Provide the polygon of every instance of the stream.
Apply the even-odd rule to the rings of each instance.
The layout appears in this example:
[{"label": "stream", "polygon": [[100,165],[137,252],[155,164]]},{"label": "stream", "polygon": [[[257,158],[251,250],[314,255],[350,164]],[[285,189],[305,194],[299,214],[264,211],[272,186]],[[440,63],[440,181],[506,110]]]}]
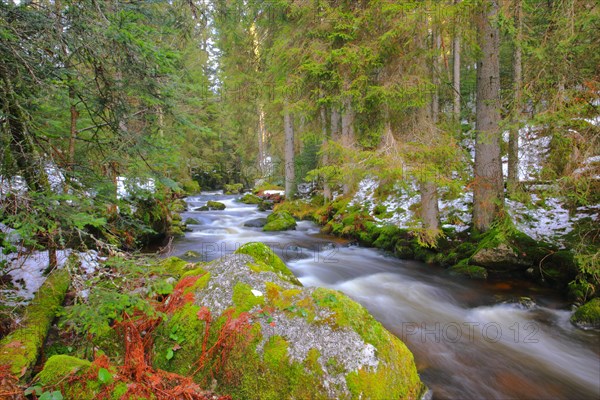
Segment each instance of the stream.
[{"label": "stream", "polygon": [[207,200],[222,201],[227,207],[224,211],[184,212],[181,217],[198,219],[199,225],[188,225],[193,230],[173,243],[172,255],[179,256],[190,249],[201,254],[203,261],[213,260],[234,251],[244,243],[258,241],[266,243],[280,256],[305,286],[321,286],[340,290],[363,305],[389,330],[403,340],[414,354],[420,377],[433,392],[433,399],[600,399],[600,332],[578,330],[568,321],[571,314],[568,303],[555,291],[522,281],[473,281],[450,276],[442,269],[419,262],[398,259],[376,249],[359,247],[338,238],[321,234],[317,225],[306,221],[299,222],[297,230],[284,232],[262,232],[261,228],[244,227],[246,221],[267,216],[269,212],[261,212],[253,205],[245,205],[236,201],[236,196],[228,196],[217,193],[204,193],[187,199],[190,210],[204,205]]}]

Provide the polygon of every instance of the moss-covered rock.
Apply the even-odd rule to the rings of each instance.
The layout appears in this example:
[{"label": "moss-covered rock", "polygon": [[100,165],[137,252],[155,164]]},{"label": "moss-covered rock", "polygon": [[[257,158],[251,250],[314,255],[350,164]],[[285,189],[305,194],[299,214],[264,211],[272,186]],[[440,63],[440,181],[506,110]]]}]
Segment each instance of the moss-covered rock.
[{"label": "moss-covered rock", "polygon": [[71,280],[69,272],[64,268],[51,273],[39,290],[32,301],[26,308],[21,326],[0,341],[0,365],[9,365],[10,372],[19,377],[26,377],[31,373],[31,369],[37,360],[51,324],[62,305]]},{"label": "moss-covered rock", "polygon": [[267,224],[263,227],[263,231],[283,231],[288,230],[295,229],[297,224],[294,218],[289,212],[285,211],[278,211],[280,212],[275,212],[269,215],[267,219]]},{"label": "moss-covered rock", "polygon": [[465,276],[474,279],[487,279],[488,273],[486,269],[482,267],[474,265],[470,265],[467,259],[463,259],[457,264],[449,268],[448,271],[451,275],[461,276]]},{"label": "moss-covered rock", "polygon": [[258,205],[262,200],[261,198],[253,194],[249,193],[246,193],[239,201],[245,204],[256,204]]},{"label": "moss-covered rock", "polygon": [[[217,392],[244,399],[319,398],[356,398],[371,399],[394,398],[419,398],[425,389],[417,374],[412,354],[401,341],[386,330],[360,305],[339,292],[326,289],[303,288],[282,261],[265,244],[251,243],[241,247],[236,253],[204,266],[210,276],[203,286],[194,289],[195,301],[178,310],[161,324],[155,337],[154,358],[155,367],[193,376],[196,381],[204,383],[215,377]],[[224,331],[237,328],[236,342],[232,343],[222,336]],[[213,348],[218,339],[226,341],[219,351],[211,353],[208,349]],[[208,309],[212,317],[207,318]],[[211,321],[207,329],[206,320]]]},{"label": "moss-covered rock", "polygon": [[250,256],[254,259],[254,263],[250,265],[251,269],[256,272],[265,271],[270,271],[276,273],[280,278],[293,284],[301,286],[300,282],[279,257],[275,254],[271,248],[260,242],[251,242],[241,246],[240,248],[236,250],[235,254],[245,254]]},{"label": "moss-covered rock", "polygon": [[225,184],[224,187],[224,193],[228,195],[235,194],[240,194],[243,189],[243,184],[239,183],[235,183],[237,184]]},{"label": "moss-covered rock", "polygon": [[220,202],[214,201],[208,201],[206,205],[207,206],[209,210],[224,210],[226,207],[226,205]]},{"label": "moss-covered rock", "polygon": [[186,218],[185,223],[187,225],[200,225],[201,223],[201,222],[194,218]]},{"label": "moss-covered rock", "polygon": [[80,372],[84,374],[91,365],[91,362],[67,355],[54,355],[47,360],[42,371],[37,376],[42,386],[53,385],[63,380],[66,376]]},{"label": "moss-covered rock", "polygon": [[594,298],[588,302],[577,309],[570,319],[573,324],[582,328],[596,328],[596,329],[600,328],[600,298]]}]

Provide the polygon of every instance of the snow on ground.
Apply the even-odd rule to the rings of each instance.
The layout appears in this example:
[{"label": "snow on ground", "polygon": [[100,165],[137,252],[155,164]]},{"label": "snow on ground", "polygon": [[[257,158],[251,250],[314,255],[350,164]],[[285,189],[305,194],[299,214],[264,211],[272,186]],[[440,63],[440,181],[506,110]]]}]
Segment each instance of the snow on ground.
[{"label": "snow on ground", "polygon": [[[530,206],[507,198],[506,202],[507,208],[517,228],[536,240],[562,245],[564,236],[572,231],[574,223],[583,218],[591,218],[595,221],[600,221],[600,205],[578,208],[576,213],[571,213],[558,198],[547,198],[543,200],[536,194],[532,194]],[[385,205],[387,210],[393,214],[385,218],[373,217],[380,225],[392,224],[404,229],[414,228],[418,223],[418,217],[412,209],[421,199],[415,184],[408,189],[397,187],[396,193],[382,201],[377,201],[374,196],[379,181],[368,177],[359,184],[359,188],[349,205],[363,204],[372,215],[376,205]],[[444,199],[439,201],[440,216],[443,228],[452,228],[458,232],[466,230],[471,222],[471,214],[473,199],[472,192],[464,192],[457,198],[448,200]]]},{"label": "snow on ground", "polygon": [[[4,290],[0,291],[0,301],[5,304],[12,305],[22,305],[28,303],[34,296],[44,282],[46,278],[43,274],[44,270],[48,267],[49,261],[48,251],[34,251],[27,254],[23,248],[19,253],[11,253],[4,255],[0,246],[0,261],[7,261],[6,269],[11,278],[15,290]],[[99,266],[99,263],[102,259],[95,250],[91,250],[86,252],[76,252],[79,259],[81,272],[85,275],[92,275]],[[70,255],[73,253],[71,249],[57,250],[57,268],[64,268]]]}]

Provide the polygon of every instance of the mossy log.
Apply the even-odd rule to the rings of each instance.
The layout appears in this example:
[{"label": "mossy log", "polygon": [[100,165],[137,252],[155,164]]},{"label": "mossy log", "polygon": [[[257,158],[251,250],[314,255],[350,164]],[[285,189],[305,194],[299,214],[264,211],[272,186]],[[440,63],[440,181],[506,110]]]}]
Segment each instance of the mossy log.
[{"label": "mossy log", "polygon": [[21,378],[25,378],[30,375],[32,367],[37,360],[52,322],[63,303],[67,291],[70,285],[71,280],[69,272],[64,268],[51,273],[39,290],[32,301],[26,308],[23,321],[21,327],[6,336],[0,343],[0,364],[9,366],[11,373]]}]

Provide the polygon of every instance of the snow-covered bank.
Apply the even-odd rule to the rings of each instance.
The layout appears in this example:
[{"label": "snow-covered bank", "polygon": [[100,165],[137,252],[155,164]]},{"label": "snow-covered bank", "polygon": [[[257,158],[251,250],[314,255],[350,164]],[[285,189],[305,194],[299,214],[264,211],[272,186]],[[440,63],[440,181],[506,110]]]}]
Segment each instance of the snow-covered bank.
[{"label": "snow-covered bank", "polygon": [[[506,203],[507,209],[517,228],[536,240],[552,243],[559,246],[563,245],[565,235],[573,231],[574,224],[585,218],[590,218],[595,221],[600,221],[600,205],[594,205],[578,208],[574,211],[569,211],[562,200],[557,197],[550,197],[543,199],[538,195],[533,193],[529,204],[507,199]],[[376,199],[375,192],[378,186],[378,181],[372,178],[367,178],[360,182],[358,190],[349,204],[354,205],[362,205],[372,215],[378,206],[384,205],[388,213],[374,214],[374,218],[380,225],[391,224],[403,229],[409,229],[419,226],[418,216],[415,212],[420,201],[420,197],[416,185],[397,185],[393,194],[382,200]],[[439,204],[441,224],[445,228],[452,228],[459,232],[467,229],[471,221],[471,214],[473,199],[472,192],[466,191],[454,199],[442,193]]]},{"label": "snow-covered bank", "polygon": [[[6,261],[5,269],[10,277],[14,288],[8,289],[0,290],[0,302],[7,305],[23,305],[28,303],[42,285],[47,278],[42,274],[49,264],[49,256],[48,251],[37,251],[27,252],[24,248],[17,252],[4,255],[0,246],[0,262]],[[77,263],[79,266],[79,273],[83,275],[90,275],[94,273],[99,265],[99,261],[103,260],[96,251],[92,250],[84,252],[75,252],[70,249],[57,250],[57,268],[64,268],[71,255],[77,257]]]}]

